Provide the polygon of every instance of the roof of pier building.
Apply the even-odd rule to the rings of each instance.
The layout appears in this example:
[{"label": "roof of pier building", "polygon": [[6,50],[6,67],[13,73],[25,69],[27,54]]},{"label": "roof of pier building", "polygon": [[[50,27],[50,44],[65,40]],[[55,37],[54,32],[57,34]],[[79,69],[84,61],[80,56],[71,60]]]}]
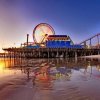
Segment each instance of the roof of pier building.
[{"label": "roof of pier building", "polygon": [[65,35],[49,35],[47,38],[47,40],[69,40],[69,36]]}]

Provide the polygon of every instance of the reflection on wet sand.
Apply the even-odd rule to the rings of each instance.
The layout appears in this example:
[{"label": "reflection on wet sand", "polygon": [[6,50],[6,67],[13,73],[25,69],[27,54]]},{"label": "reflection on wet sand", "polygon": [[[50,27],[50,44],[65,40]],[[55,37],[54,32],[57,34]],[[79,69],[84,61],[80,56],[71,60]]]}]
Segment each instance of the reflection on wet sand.
[{"label": "reflection on wet sand", "polygon": [[0,71],[1,75],[2,75],[6,74],[3,72],[7,72],[7,70],[9,74],[10,73],[17,70],[21,70],[21,73],[25,73],[27,76],[28,79],[31,74],[32,77],[32,73],[36,73],[34,74],[36,75],[38,79],[46,79],[51,78],[56,79],[61,77],[65,77],[69,79],[70,79],[71,75],[72,73],[73,75],[73,71],[79,71],[83,73],[83,74],[87,74],[87,73],[91,75],[93,74],[97,74],[98,73],[99,75],[100,67],[100,61],[96,59],[78,59],[77,63],[75,60],[76,59],[16,59],[18,60],[12,59],[13,60],[7,59],[1,59],[0,62]]},{"label": "reflection on wet sand", "polygon": [[1,59],[0,62],[0,78],[7,76],[15,75],[18,74],[16,75],[20,74],[20,70],[17,69],[19,68],[12,68],[15,66],[12,66],[11,61],[9,59],[5,60],[6,59]]},{"label": "reflection on wet sand", "polygon": [[[1,59],[0,62],[0,77],[2,76],[3,78],[6,74],[6,76],[10,74],[11,75],[13,76],[15,72],[18,74],[22,75],[24,74],[30,85],[27,88],[32,87],[34,88],[31,90],[32,92],[35,88],[35,92],[34,93],[32,93],[36,95],[31,95],[32,99],[29,100],[56,100],[54,99],[63,100],[99,100],[100,98],[99,96],[100,88],[98,88],[100,83],[100,60],[98,59],[85,59],[81,58],[81,59],[74,60],[76,59],[11,59],[13,60],[7,59]],[[16,96],[14,98],[13,95],[12,93],[12,97],[15,99],[12,99],[9,97],[10,98],[6,100],[19,100],[20,99],[16,99],[15,98],[18,94],[16,92]],[[25,86],[26,91],[23,92],[29,92]],[[18,92],[20,93],[19,95],[21,95],[22,92]],[[30,97],[30,93],[28,96]],[[29,99],[24,99],[27,100]],[[8,72],[9,74],[7,74]],[[93,95],[93,99],[92,97]],[[7,99],[3,99],[5,100]],[[2,79],[1,80],[2,82]],[[34,86],[31,86],[32,85]],[[93,90],[95,91],[92,91]]]}]

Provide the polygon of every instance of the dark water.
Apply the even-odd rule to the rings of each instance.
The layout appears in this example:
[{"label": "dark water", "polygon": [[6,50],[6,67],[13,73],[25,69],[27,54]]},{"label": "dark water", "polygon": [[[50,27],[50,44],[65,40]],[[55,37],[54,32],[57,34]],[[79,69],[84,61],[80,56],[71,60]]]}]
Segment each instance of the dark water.
[{"label": "dark water", "polygon": [[74,59],[63,59],[59,58],[61,59],[11,59],[13,60],[7,59],[1,59],[0,62],[0,81],[5,80],[7,79],[5,78],[9,76],[11,77],[21,75],[26,75],[26,78],[28,78],[31,80],[33,80],[33,76],[35,75],[35,79],[33,83],[37,91],[35,94],[36,95],[32,98],[35,100],[56,100],[54,99],[63,100],[100,100],[100,63],[100,59],[77,59],[77,61]]}]

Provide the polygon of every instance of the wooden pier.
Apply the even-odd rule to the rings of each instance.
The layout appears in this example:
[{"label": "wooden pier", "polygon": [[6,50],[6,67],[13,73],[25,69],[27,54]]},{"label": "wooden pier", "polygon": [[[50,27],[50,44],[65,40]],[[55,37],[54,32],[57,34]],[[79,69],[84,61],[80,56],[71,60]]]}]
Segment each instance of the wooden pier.
[{"label": "wooden pier", "polygon": [[36,49],[31,48],[33,49],[29,48],[6,48],[2,49],[6,52],[7,52],[7,55],[5,55],[11,58],[61,58],[59,57],[66,58],[76,57],[75,58],[82,56],[97,55],[99,55],[100,53],[100,48],[96,48],[86,49],[87,48],[83,49],[79,49],[67,48],[36,48],[38,49],[34,48]]}]

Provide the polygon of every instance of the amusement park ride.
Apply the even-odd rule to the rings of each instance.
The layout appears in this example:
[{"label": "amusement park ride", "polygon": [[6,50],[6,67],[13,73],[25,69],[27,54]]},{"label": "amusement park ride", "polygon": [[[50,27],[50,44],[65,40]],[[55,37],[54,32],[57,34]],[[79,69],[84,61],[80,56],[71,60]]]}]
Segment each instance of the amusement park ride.
[{"label": "amusement park ride", "polygon": [[20,45],[25,46],[33,46],[34,47],[39,46],[43,47],[45,44],[46,40],[49,35],[55,35],[55,33],[53,29],[50,25],[45,23],[40,23],[42,24],[39,24],[34,28],[33,33],[33,42],[29,42],[28,40],[28,36],[29,36],[27,33],[27,42],[26,42]]},{"label": "amusement park ride", "polygon": [[38,25],[34,28],[33,33],[33,39],[35,43],[35,44],[40,45],[45,43],[47,39],[48,36],[51,35],[55,35],[55,31],[54,30],[50,25],[45,23],[42,23]]}]

